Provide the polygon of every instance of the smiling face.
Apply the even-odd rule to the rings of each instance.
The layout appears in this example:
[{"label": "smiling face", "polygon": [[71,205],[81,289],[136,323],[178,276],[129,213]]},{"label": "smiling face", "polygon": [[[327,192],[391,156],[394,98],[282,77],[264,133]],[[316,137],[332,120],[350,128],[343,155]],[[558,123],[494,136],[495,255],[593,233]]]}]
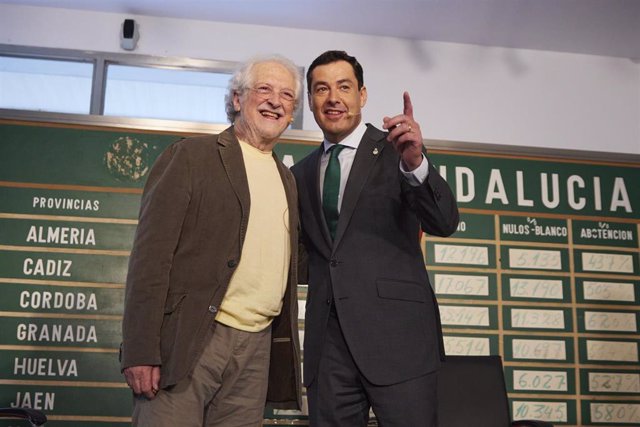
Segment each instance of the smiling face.
[{"label": "smiling face", "polygon": [[296,81],[294,76],[281,64],[274,62],[257,63],[252,69],[248,87],[240,93],[235,92],[233,100],[234,106],[239,113],[235,121],[235,129],[238,137],[257,148],[263,150],[270,150],[282,133],[291,123],[294,109]]},{"label": "smiling face", "polygon": [[311,84],[309,90],[309,103],[315,119],[328,141],[334,143],[338,143],[352,132],[361,121],[361,110],[367,99],[367,94],[365,86],[358,90],[358,82],[352,66],[348,62],[341,60],[313,68],[311,75]]}]

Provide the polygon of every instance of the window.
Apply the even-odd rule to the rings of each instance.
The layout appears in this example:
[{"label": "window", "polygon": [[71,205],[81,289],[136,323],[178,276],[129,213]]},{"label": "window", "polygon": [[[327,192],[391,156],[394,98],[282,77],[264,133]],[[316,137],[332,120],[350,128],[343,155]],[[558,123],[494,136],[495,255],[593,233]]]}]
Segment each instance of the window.
[{"label": "window", "polygon": [[195,71],[179,69],[167,69],[108,64],[104,108],[104,115],[122,116],[218,123],[227,123],[224,102],[227,85],[231,74],[202,71]]},{"label": "window", "polygon": [[0,108],[16,109],[83,114],[88,114],[90,109],[93,69],[93,63],[0,56]]}]

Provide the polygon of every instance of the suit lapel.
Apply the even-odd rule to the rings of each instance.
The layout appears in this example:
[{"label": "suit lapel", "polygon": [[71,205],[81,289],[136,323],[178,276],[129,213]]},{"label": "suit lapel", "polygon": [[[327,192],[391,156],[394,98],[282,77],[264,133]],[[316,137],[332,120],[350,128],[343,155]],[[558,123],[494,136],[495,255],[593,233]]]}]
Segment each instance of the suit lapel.
[{"label": "suit lapel", "polygon": [[382,151],[386,146],[383,132],[369,126],[363,137],[358,147],[349,175],[345,189],[341,206],[339,218],[336,230],[336,236],[334,244],[334,248],[337,246],[345,231],[353,214],[358,199],[364,187],[370,172],[378,159],[382,156]]},{"label": "suit lapel", "polygon": [[244,236],[244,232],[248,223],[250,204],[250,197],[248,183],[241,148],[231,126],[218,136],[219,151],[222,163],[231,185],[240,203],[242,211],[242,224],[244,228],[242,235]]},{"label": "suit lapel", "polygon": [[[289,217],[289,232],[291,253],[290,262],[290,271],[291,277],[297,277],[293,274],[297,271],[298,257],[297,249],[299,235],[298,234],[299,217],[298,206],[298,199],[294,177],[273,151],[273,158],[275,162],[283,184],[287,201]],[[297,289],[294,284],[293,289]]]},{"label": "suit lapel", "polygon": [[289,228],[291,237],[297,236],[298,220],[298,198],[295,184],[295,180],[287,168],[273,151],[273,158],[275,162],[284,187],[289,213]]}]

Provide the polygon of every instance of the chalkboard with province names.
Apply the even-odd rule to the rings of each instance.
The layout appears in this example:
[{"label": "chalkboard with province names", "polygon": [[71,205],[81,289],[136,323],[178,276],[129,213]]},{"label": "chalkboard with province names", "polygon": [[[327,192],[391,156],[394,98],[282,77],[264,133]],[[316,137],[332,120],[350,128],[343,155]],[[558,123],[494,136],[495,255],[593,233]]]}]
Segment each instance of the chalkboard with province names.
[{"label": "chalkboard with province names", "polygon": [[[449,238],[423,237],[425,262],[440,305],[447,354],[466,355],[502,354],[511,413],[514,419],[541,419],[568,426],[640,426],[640,248],[638,236],[640,221],[640,164],[554,157],[542,152],[537,155],[506,155],[452,148],[430,150],[430,159],[453,188],[462,217],[457,232]],[[23,406],[41,409],[49,416],[48,426],[124,426],[130,423],[132,397],[119,370],[118,353],[127,263],[137,221],[141,192],[150,167],[161,151],[183,134],[138,129],[110,128],[97,125],[0,120],[0,407]],[[289,131],[275,150],[289,167],[315,148],[317,142],[293,137]],[[306,425],[306,411],[267,410],[264,425]],[[303,339],[305,284],[299,287],[300,335]],[[18,426],[20,422],[3,420],[0,426]]]}]

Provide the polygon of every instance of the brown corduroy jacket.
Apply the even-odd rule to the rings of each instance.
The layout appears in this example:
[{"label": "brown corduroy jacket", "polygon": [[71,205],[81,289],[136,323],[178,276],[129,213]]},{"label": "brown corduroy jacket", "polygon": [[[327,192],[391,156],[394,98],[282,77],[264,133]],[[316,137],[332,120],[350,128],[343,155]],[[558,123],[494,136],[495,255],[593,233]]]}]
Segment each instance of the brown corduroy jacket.
[{"label": "brown corduroy jacket", "polygon": [[[163,152],[153,166],[143,192],[139,222],[129,262],[126,288],[121,357],[121,368],[144,365],[161,365],[161,387],[172,386],[190,374],[215,324],[215,317],[233,273],[239,262],[249,217],[250,197],[241,149],[231,126],[220,134],[186,138],[174,143]],[[276,158],[289,206],[291,254],[288,282],[281,313],[272,323],[272,345],[267,402],[275,408],[299,408],[301,404],[301,387],[299,345],[297,322],[297,292],[298,220],[296,183],[289,170]]]}]

